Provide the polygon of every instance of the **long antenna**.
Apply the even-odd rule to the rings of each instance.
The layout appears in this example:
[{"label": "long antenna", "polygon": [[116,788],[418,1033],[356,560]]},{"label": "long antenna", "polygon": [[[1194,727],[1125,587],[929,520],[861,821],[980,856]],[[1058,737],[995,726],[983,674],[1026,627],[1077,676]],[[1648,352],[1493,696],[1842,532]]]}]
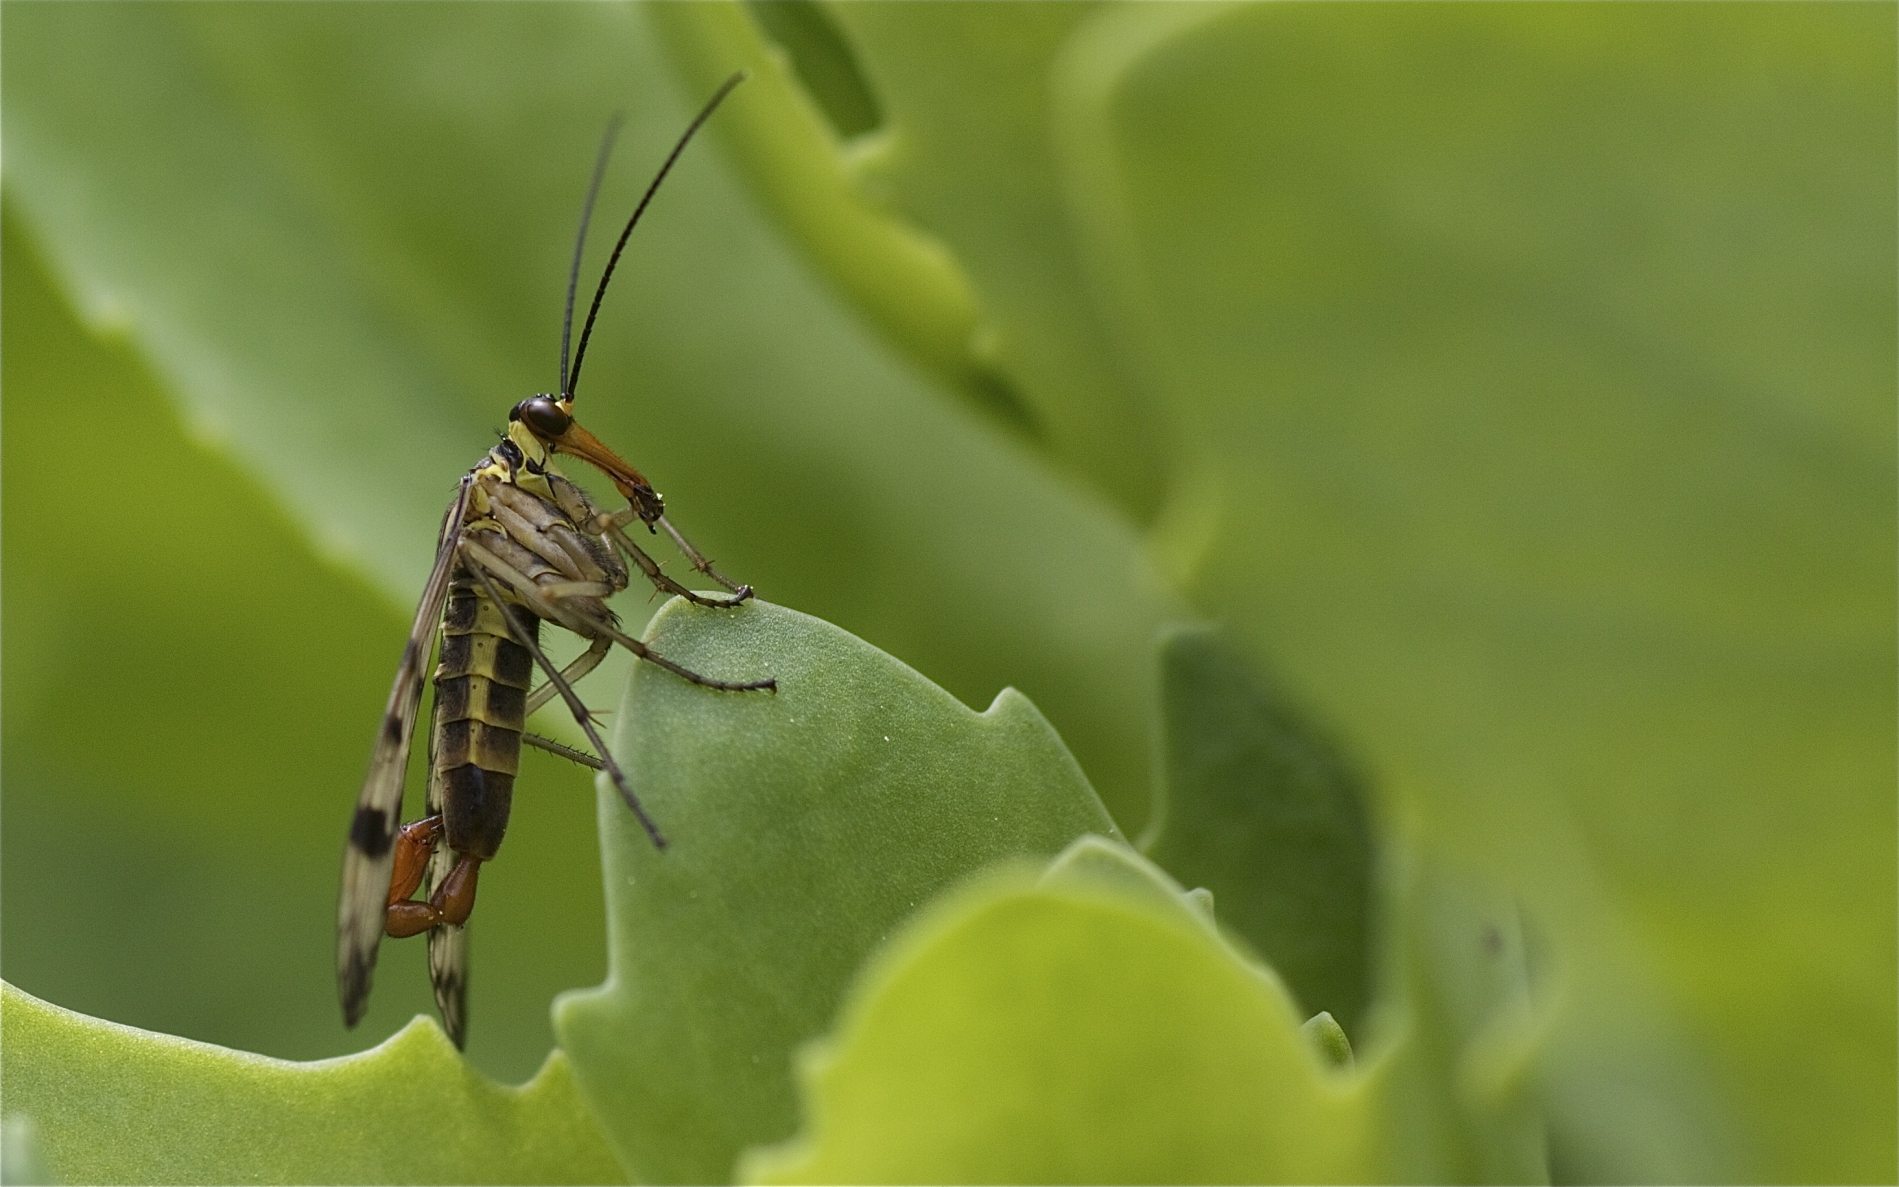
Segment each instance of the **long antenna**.
[{"label": "long antenna", "polygon": [[597,157],[583,207],[567,285],[561,342],[560,367],[558,378],[559,390],[565,395],[568,374],[570,338],[578,277],[591,216],[607,165],[618,134],[624,122],[624,113],[616,112],[609,120]]},{"label": "long antenna", "polygon": [[730,92],[749,76],[742,69],[729,77],[699,112],[682,135],[648,187],[618,239],[607,263],[584,324],[574,356],[571,370],[562,386],[561,397],[564,402],[571,402],[584,359],[585,352],[596,317],[609,282],[630,235],[660,186],[692,137]]}]

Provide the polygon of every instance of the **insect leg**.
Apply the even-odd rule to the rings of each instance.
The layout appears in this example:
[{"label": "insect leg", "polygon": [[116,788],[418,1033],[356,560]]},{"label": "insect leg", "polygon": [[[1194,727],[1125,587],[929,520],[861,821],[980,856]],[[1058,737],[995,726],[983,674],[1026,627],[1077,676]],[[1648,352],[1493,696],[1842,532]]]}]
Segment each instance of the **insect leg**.
[{"label": "insect leg", "polygon": [[442,815],[435,814],[402,826],[397,837],[392,877],[387,902],[392,905],[410,898],[420,885],[436,846],[442,835],[444,826]]},{"label": "insect leg", "polygon": [[[727,607],[736,605],[754,595],[749,586],[735,586],[717,573],[710,574],[734,593],[732,598],[707,598],[689,590],[665,574],[658,563],[632,541],[622,530],[622,517],[632,514],[630,510],[619,515],[600,515],[594,525],[613,542],[645,575],[655,587],[663,592],[683,597],[696,604],[711,607]],[[662,516],[659,522],[671,529]]]},{"label": "insect leg", "polygon": [[[612,647],[612,640],[603,637],[594,639],[589,648],[562,670],[560,676],[571,686],[592,671],[605,657]],[[604,764],[594,756],[546,738],[523,732],[522,739],[525,743],[576,763],[597,770],[605,770]],[[546,681],[529,695],[525,703],[524,717],[530,716],[555,696],[558,687],[551,681]]]},{"label": "insect leg", "polygon": [[544,620],[556,623],[577,634],[591,639],[593,633],[587,626],[588,620],[568,607],[545,597],[536,582],[474,539],[464,539],[459,545],[465,557],[475,563],[471,566],[505,582],[531,610]]},{"label": "insect leg", "polygon": [[[627,635],[606,620],[589,618],[542,597],[533,581],[475,541],[466,539],[462,545],[465,554],[476,562],[474,566],[504,580],[533,611],[545,620],[555,622],[585,637],[606,636],[640,657],[695,684],[725,691],[747,691],[776,690],[775,678],[746,682],[727,682],[703,676],[661,656],[645,644]],[[569,705],[577,705],[577,698],[572,698]],[[543,664],[551,674],[553,667]]]},{"label": "insect leg", "polygon": [[659,591],[686,598],[698,604],[713,606],[727,604],[722,600],[709,600],[694,593],[664,573],[660,565],[632,541],[619,526],[608,522],[603,525],[604,531],[624,556],[633,562]]},{"label": "insect leg", "polygon": [[451,871],[426,902],[405,900],[388,905],[385,929],[392,938],[405,938],[440,926],[459,926],[465,923],[472,911],[481,859],[467,854],[457,854]]},{"label": "insect leg", "polygon": [[740,682],[723,681],[703,676],[659,655],[643,643],[626,635],[610,623],[594,622],[592,628],[632,651],[635,655],[700,686],[725,691],[776,691],[776,679],[769,677],[761,680]]},{"label": "insect leg", "polygon": [[[605,658],[611,647],[611,639],[597,638],[592,642],[587,651],[573,661],[560,674],[570,685],[576,683],[595,668]],[[525,703],[524,718],[530,716],[554,697],[556,690],[552,682],[547,682],[530,693]]]},{"label": "insect leg", "polygon": [[592,519],[592,528],[615,543],[661,593],[676,594],[698,606],[735,606],[753,595],[751,585],[737,585],[715,569],[664,515],[653,521],[666,530],[695,569],[713,579],[734,594],[728,598],[702,598],[659,570],[659,563],[622,531],[634,519],[634,506],[613,515],[603,512]]},{"label": "insect leg", "polygon": [[543,598],[554,601],[563,601],[576,598],[606,598],[617,592],[611,585],[603,582],[566,581],[564,582],[553,582],[543,585],[537,584],[537,588]]},{"label": "insect leg", "polygon": [[[595,638],[583,653],[560,672],[561,678],[571,686],[593,670],[611,650],[612,640],[605,638]],[[546,738],[524,732],[521,737],[524,743],[596,770],[604,770],[606,765],[594,756]],[[525,703],[524,717],[529,717],[556,695],[557,687],[551,680],[546,681],[529,695]]]},{"label": "insect leg", "polygon": [[521,739],[524,743],[575,763],[596,770],[605,770],[606,766],[601,760],[585,752],[537,735],[524,732]]},{"label": "insect leg", "polygon": [[708,576],[736,596],[728,604],[735,604],[752,596],[751,586],[734,583],[714,569],[712,562],[701,554],[681,532],[662,514],[656,522],[663,528],[696,570]]},{"label": "insect leg", "polygon": [[[665,849],[665,838],[645,811],[595,729],[590,714],[571,687],[547,658],[536,640],[516,623],[512,614],[503,614],[517,642],[528,650],[547,675],[598,753],[611,780],[624,801],[648,833],[656,848]],[[507,603],[485,567],[489,560],[500,561],[473,541],[463,541],[464,555],[472,562],[469,567],[496,603],[505,607]]]}]

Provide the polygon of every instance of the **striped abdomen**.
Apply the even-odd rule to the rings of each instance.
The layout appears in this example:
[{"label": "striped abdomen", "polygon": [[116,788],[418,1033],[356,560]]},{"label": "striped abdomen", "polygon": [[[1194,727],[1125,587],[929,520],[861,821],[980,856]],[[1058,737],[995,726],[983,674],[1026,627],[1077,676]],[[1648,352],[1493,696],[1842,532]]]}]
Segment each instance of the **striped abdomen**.
[{"label": "striped abdomen", "polygon": [[436,692],[431,756],[433,781],[442,806],[447,844],[452,850],[486,860],[495,856],[508,823],[533,662],[530,652],[514,639],[502,613],[511,611],[521,631],[538,641],[540,619],[526,607],[496,605],[473,575],[457,565],[443,614],[440,661],[434,677]]}]

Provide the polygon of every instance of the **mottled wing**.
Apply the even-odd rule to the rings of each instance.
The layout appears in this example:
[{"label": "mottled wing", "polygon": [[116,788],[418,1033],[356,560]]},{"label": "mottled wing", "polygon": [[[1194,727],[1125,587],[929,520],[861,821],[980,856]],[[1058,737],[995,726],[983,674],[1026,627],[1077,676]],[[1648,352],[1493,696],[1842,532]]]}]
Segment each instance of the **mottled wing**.
[{"label": "mottled wing", "polygon": [[388,701],[346,844],[338,913],[337,967],[339,994],[346,1024],[353,1027],[365,1010],[385,918],[406,767],[433,638],[441,616],[473,479],[465,477],[445,518],[435,563],[429,575]]},{"label": "mottled wing", "polygon": [[[458,1050],[464,1047],[466,1035],[466,1001],[468,950],[467,924],[443,925],[429,929],[427,946],[429,970],[435,998],[445,1031]],[[457,857],[444,840],[438,844],[427,867],[426,886],[430,898],[454,867]],[[427,815],[439,815],[444,809],[444,799],[431,750],[426,807]]]}]

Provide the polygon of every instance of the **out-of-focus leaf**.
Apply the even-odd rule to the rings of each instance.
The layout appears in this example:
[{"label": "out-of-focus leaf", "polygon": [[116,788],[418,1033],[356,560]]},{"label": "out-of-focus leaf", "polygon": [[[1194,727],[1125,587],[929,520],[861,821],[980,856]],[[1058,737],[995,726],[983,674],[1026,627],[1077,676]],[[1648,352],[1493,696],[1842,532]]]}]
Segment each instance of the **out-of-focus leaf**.
[{"label": "out-of-focus leaf", "polygon": [[94,1183],[613,1183],[626,1181],[575,1090],[564,1056],[554,1053],[533,1080],[518,1089],[497,1085],[466,1064],[433,1021],[420,1018],[379,1047],[359,1055],[310,1063],[291,1063],[122,1026],[72,1013],[0,983],[7,1051],[0,1078],[7,1109],[32,1116],[45,1157],[67,1181]]},{"label": "out-of-focus leaf", "polygon": [[[854,189],[839,135],[820,103],[796,80],[796,65],[758,30],[751,7],[731,2],[650,8],[648,18],[686,64],[685,76],[693,88],[709,92],[737,68],[749,70],[755,81],[746,103],[736,103],[726,122],[726,138],[747,162],[770,173],[772,208],[816,251],[830,275],[882,328],[947,377],[968,382],[980,367],[972,352],[980,317],[966,277],[942,245],[881,210]],[[809,56],[820,38],[826,51],[849,53],[823,10],[800,2],[776,17],[755,17],[774,25],[783,39]],[[862,98],[881,109],[873,93]]]},{"label": "out-of-focus leaf", "polygon": [[[1564,991],[1540,1074],[1552,1103],[1557,1173],[1575,1178],[1890,1180],[1895,1170],[1894,556],[1894,12],[1829,7],[1353,7],[1266,5],[1190,21],[1162,12],[1116,9],[1067,44],[1054,83],[1069,196],[1116,332],[1194,457],[1156,541],[1202,608],[1234,625],[1355,753],[1438,860],[1511,890],[1547,939]],[[1845,1040],[1817,1046],[1800,1004],[1824,1000]]]},{"label": "out-of-focus leaf", "polygon": [[1357,1051],[1364,1053],[1365,1087],[1376,1122],[1368,1128],[1386,1179],[1397,1182],[1549,1183],[1548,1133],[1535,1065],[1560,988],[1548,982],[1533,983],[1518,911],[1509,897],[1466,876],[1403,855],[1390,861],[1381,996]]},{"label": "out-of-focus leaf", "polygon": [[1334,1016],[1328,1011],[1321,1011],[1307,1020],[1301,1027],[1302,1031],[1329,1063],[1337,1067],[1348,1068],[1354,1064],[1355,1058],[1349,1038]]},{"label": "out-of-focus leaf", "polygon": [[1374,854],[1363,781],[1232,644],[1204,626],[1172,630],[1161,641],[1162,725],[1157,831],[1143,851],[1184,884],[1213,890],[1221,920],[1247,938],[1273,966],[1309,1013],[1324,1009],[1349,1031],[1357,1030],[1372,993]]},{"label": "out-of-focus leaf", "polygon": [[[1207,613],[1237,626],[1445,862],[1519,891],[1568,979],[1546,1063],[1559,1172],[1587,1178],[1892,1178],[1895,1162],[1895,1002],[1893,334],[1894,75],[1892,11],[1850,7],[1357,7],[1035,6],[833,7],[886,125],[861,151],[861,187],[955,250],[1003,339],[1049,333],[1046,358],[1101,347],[1091,366],[1125,378],[1136,410],[1087,385],[1072,389],[1075,421],[1133,429],[1165,474],[1152,548]],[[1018,269],[1053,293],[1068,274],[1083,278],[1059,316],[1024,315]],[[1118,497],[1130,486],[1052,433],[1056,456]],[[1823,1051],[1799,1020],[1815,999],[1842,1013]],[[790,171],[753,168],[768,189]]]},{"label": "out-of-focus leaf", "polygon": [[565,995],[556,1005],[556,1031],[585,1093],[626,1165],[644,1182],[707,1182],[727,1180],[741,1148],[790,1136],[797,1121],[790,1069],[792,1051],[830,1024],[850,978],[867,954],[926,899],[973,870],[1003,857],[1052,855],[1081,833],[1118,835],[1082,773],[1045,720],[1021,694],[1005,690],[986,713],[975,713],[907,667],[830,624],[768,604],[706,611],[675,602],[654,619],[651,641],[662,654],[699,672],[728,679],[777,678],[778,693],[711,693],[646,664],[636,668],[615,722],[614,750],[671,844],[660,853],[611,790],[601,795],[601,830],[609,916],[610,978],[597,990]]},{"label": "out-of-focus leaf", "polygon": [[800,1061],[808,1111],[806,1131],[796,1143],[750,1154],[743,1168],[749,1180],[769,1182],[1332,1182],[1370,1179],[1363,1094],[1321,1066],[1282,987],[1235,956],[1161,874],[1130,851],[1091,839],[1082,841],[1041,880],[1029,872],[994,873],[952,893],[895,936],[854,984],[835,1035]]},{"label": "out-of-focus leaf", "polygon": [[968,322],[957,324],[964,388],[977,402],[1028,428],[1040,443],[1092,482],[1135,522],[1146,523],[1158,507],[1168,450],[1095,310],[1067,218],[1050,132],[1050,67],[1069,35],[1096,14],[1092,3],[1027,3],[998,5],[796,4],[833,30],[875,99],[881,117],[875,131],[846,142],[828,131],[796,82],[802,39],[778,35],[784,49],[774,55],[774,20],[748,18],[759,6],[696,4],[654,6],[655,24],[687,76],[708,87],[737,60],[752,64],[768,82],[774,102],[750,106],[735,120],[737,158],[758,184],[761,198],[867,313],[923,358],[943,357],[935,339],[906,324],[928,302],[881,273],[881,238],[863,232],[857,211],[869,205],[887,221],[946,245],[975,281]]},{"label": "out-of-focus leaf", "polygon": [[772,3],[765,0],[746,0],[746,8],[770,39],[783,49],[793,73],[836,136],[846,141],[876,130],[883,122],[883,112],[845,37],[825,9],[810,0],[793,0],[789,3]]}]

